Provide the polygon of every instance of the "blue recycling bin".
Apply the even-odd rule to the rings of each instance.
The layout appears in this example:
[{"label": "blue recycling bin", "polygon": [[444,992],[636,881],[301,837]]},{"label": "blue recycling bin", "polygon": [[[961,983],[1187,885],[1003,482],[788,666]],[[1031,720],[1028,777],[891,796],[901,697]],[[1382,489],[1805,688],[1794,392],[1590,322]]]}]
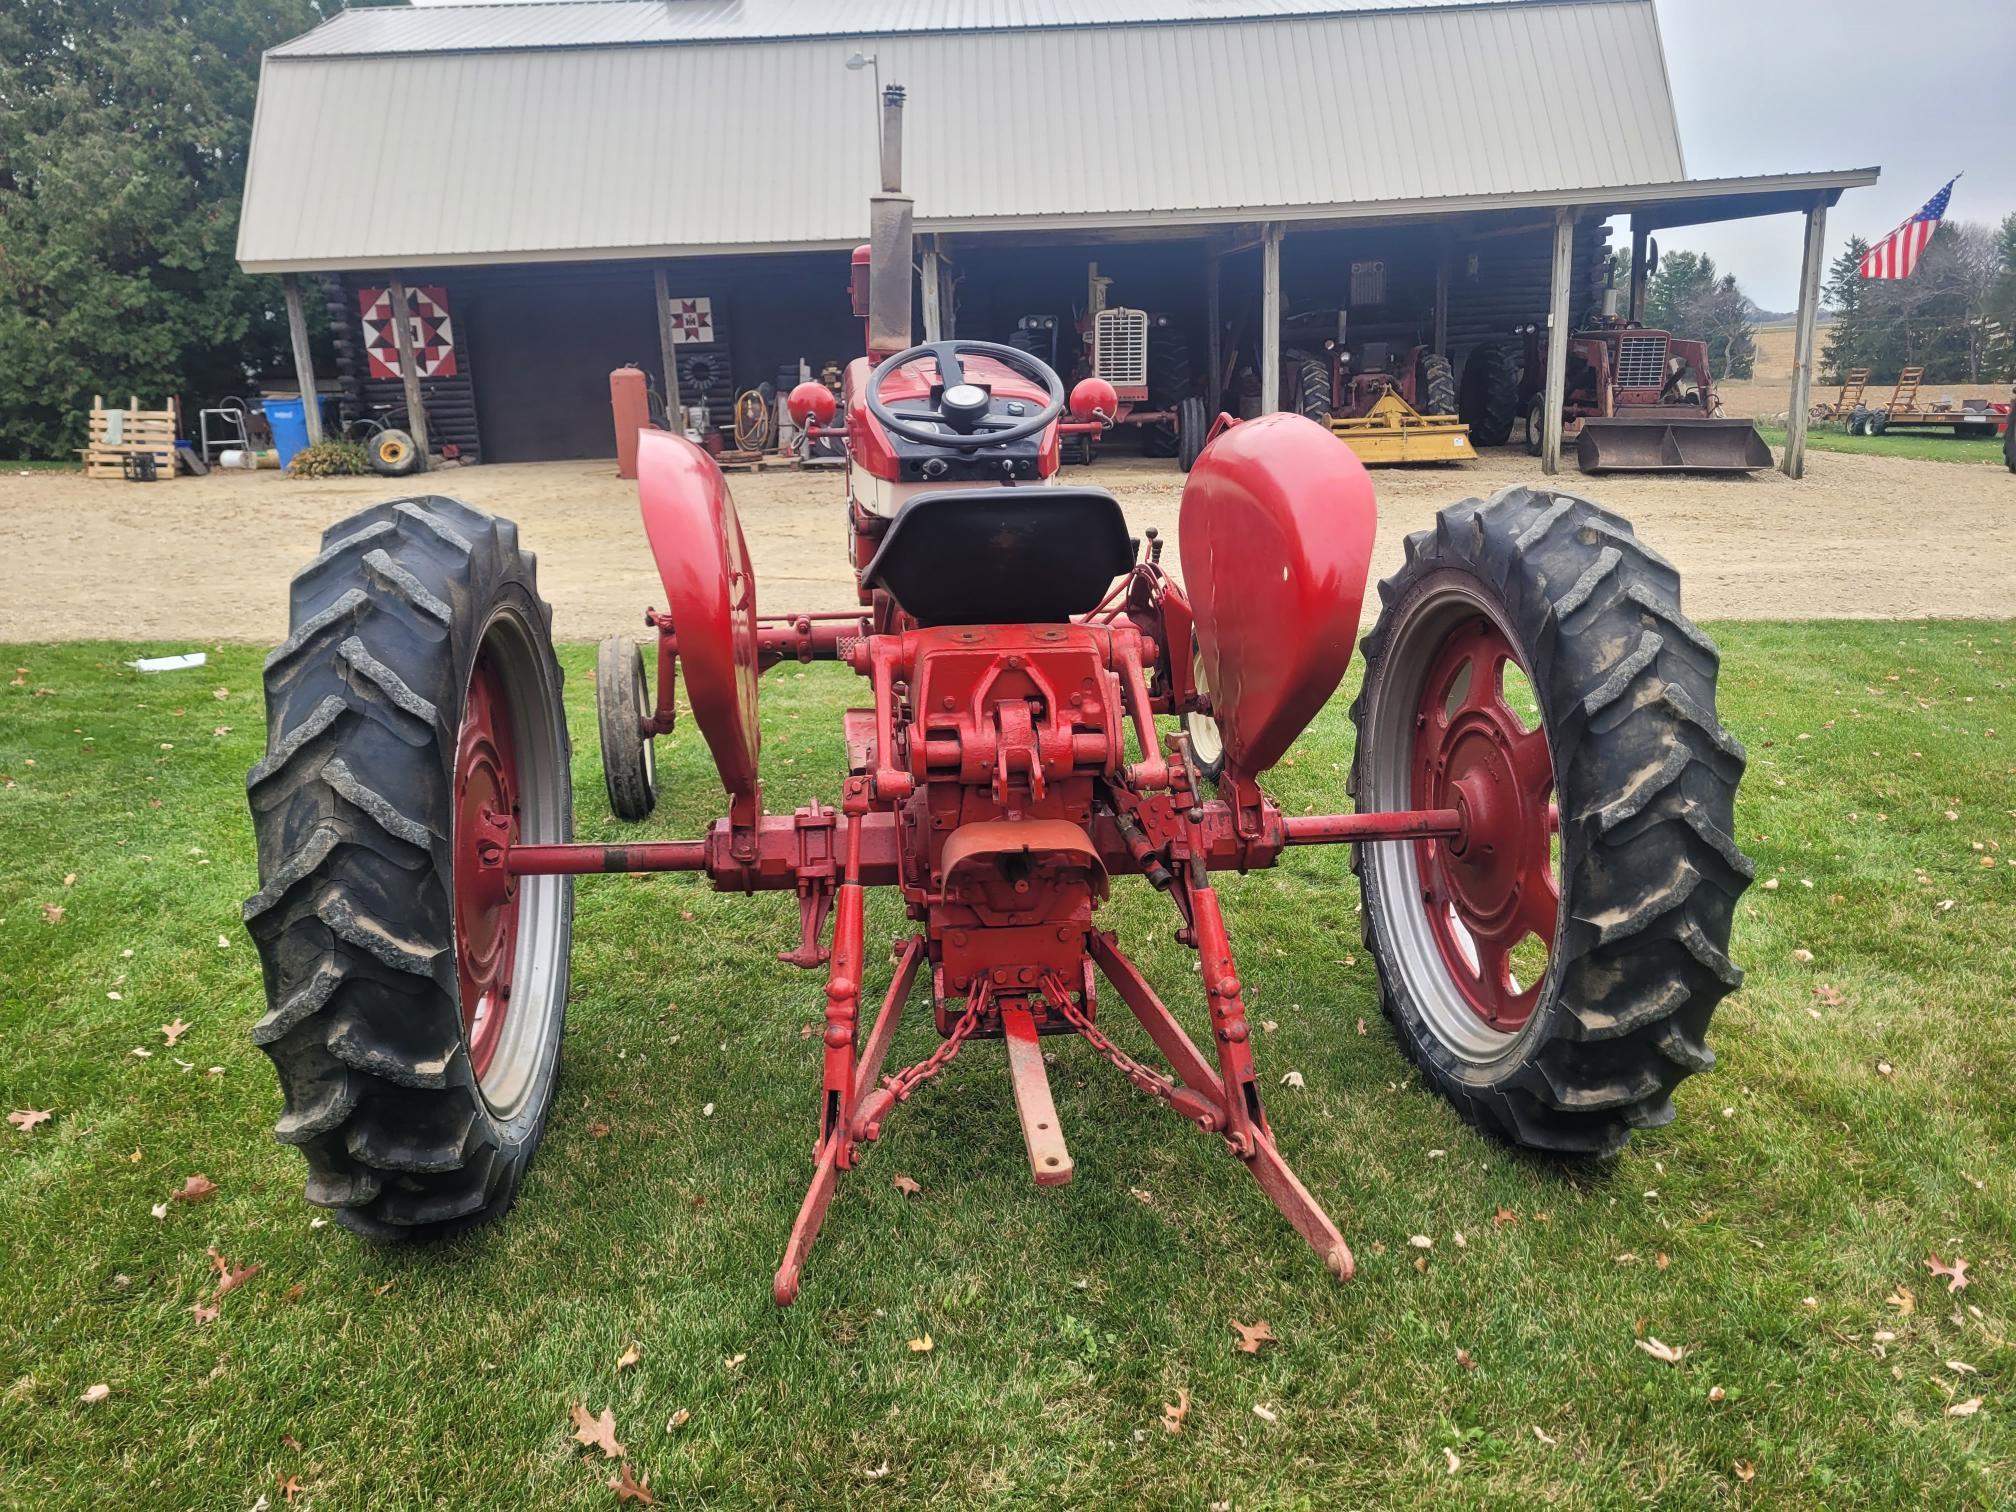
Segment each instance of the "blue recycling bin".
[{"label": "blue recycling bin", "polygon": [[309,445],[304,403],[300,398],[286,399],[266,398],[262,406],[270,426],[281,467],[286,468],[296,453]]}]

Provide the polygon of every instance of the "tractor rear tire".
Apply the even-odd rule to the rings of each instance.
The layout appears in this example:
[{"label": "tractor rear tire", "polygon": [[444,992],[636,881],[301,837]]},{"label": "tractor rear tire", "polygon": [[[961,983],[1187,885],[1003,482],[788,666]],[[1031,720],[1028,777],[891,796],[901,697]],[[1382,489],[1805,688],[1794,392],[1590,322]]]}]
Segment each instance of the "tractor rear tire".
[{"label": "tractor rear tire", "polygon": [[639,725],[654,714],[640,646],[626,637],[610,637],[598,645],[596,680],[598,726],[606,791],[615,817],[626,822],[644,821],[653,810],[657,799],[654,740],[644,735]]},{"label": "tractor rear tire", "polygon": [[1440,353],[1425,350],[1417,357],[1415,375],[1415,407],[1419,413],[1429,416],[1455,416],[1457,412],[1457,391],[1452,367],[1448,359]]},{"label": "tractor rear tire", "polygon": [[1290,349],[1285,353],[1289,391],[1284,397],[1287,405],[1292,411],[1327,427],[1333,417],[1336,398],[1333,391],[1331,364],[1327,358],[1298,349]]},{"label": "tractor rear tire", "polygon": [[519,549],[515,526],[444,497],[381,503],[335,525],[291,585],[289,638],[266,660],[267,753],[246,779],[262,885],[242,911],[261,958],[269,1007],[251,1034],[274,1062],[286,1104],[274,1132],[308,1160],[307,1198],[352,1230],[379,1240],[447,1237],[495,1218],[511,1206],[546,1123],[557,1075],[569,971],[573,891],[565,876],[506,877],[493,862],[500,843],[563,843],[573,836],[569,750],[548,606],[537,594],[535,558]]},{"label": "tractor rear tire", "polygon": [[1194,395],[1181,400],[1177,407],[1178,420],[1177,455],[1180,470],[1186,474],[1190,471],[1204,448],[1211,422],[1205,400]]},{"label": "tractor rear tire", "polygon": [[[1149,408],[1172,413],[1193,390],[1192,364],[1187,340],[1178,326],[1150,317],[1146,363]],[[1144,428],[1142,445],[1145,456],[1179,457],[1181,446],[1179,424],[1165,421]]]},{"label": "tractor rear tire", "polygon": [[1469,428],[1473,445],[1485,447],[1505,446],[1519,418],[1520,369],[1514,354],[1501,344],[1487,343],[1471,350],[1463,370],[1458,412]]},{"label": "tractor rear tire", "polygon": [[[1364,685],[1352,711],[1357,740],[1350,785],[1361,811],[1458,805],[1472,817],[1465,840],[1355,846],[1352,863],[1363,889],[1362,937],[1378,969],[1384,1010],[1425,1079],[1474,1125],[1534,1149],[1599,1156],[1620,1149],[1632,1130],[1668,1122],[1677,1083],[1714,1063],[1704,1037],[1715,1005],[1743,979],[1727,954],[1735,903],[1753,875],[1733,836],[1734,799],[1745,751],[1716,721],[1717,650],[1681,612],[1678,574],[1618,517],[1574,496],[1516,487],[1442,510],[1433,529],[1407,537],[1403,568],[1380,586],[1382,613],[1364,644]],[[1503,669],[1516,663],[1531,691],[1507,693]]]}]

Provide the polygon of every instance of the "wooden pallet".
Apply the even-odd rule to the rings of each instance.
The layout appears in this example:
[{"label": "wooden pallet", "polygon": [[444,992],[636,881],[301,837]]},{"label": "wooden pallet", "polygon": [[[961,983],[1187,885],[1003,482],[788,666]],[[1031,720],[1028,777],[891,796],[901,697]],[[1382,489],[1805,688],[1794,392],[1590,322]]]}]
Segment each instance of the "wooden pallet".
[{"label": "wooden pallet", "polygon": [[793,453],[766,453],[749,451],[727,450],[715,458],[722,473],[737,473],[776,470],[798,471],[801,466],[801,459]]},{"label": "wooden pallet", "polygon": [[[89,428],[90,446],[81,450],[87,479],[124,479],[126,457],[145,453],[153,457],[158,481],[176,477],[175,449],[177,417],[175,409],[142,410],[133,396],[124,410],[107,409],[101,396],[94,396]],[[110,442],[113,415],[120,415],[119,441]]]}]

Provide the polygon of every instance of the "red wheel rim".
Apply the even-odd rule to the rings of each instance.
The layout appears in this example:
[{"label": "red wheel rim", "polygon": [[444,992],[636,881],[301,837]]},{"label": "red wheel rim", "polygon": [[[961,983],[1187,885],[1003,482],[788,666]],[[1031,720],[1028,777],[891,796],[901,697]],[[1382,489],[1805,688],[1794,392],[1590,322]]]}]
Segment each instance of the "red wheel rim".
[{"label": "red wheel rim", "polygon": [[509,1007],[519,922],[518,885],[502,866],[504,850],[519,836],[518,770],[511,728],[511,706],[504,679],[486,644],[472,669],[458,740],[454,779],[454,891],[457,958],[463,1027],[473,1074],[480,1080],[486,1074],[500,1042]]},{"label": "red wheel rim", "polygon": [[1527,729],[1506,700],[1503,681],[1508,667],[1524,670],[1504,633],[1487,617],[1460,620],[1439,646],[1421,688],[1411,766],[1412,797],[1415,808],[1454,807],[1465,816],[1461,840],[1417,842],[1423,902],[1443,962],[1469,1008],[1492,1029],[1513,1034],[1525,1025],[1537,1003],[1546,970],[1533,970],[1530,983],[1515,977],[1512,952],[1530,937],[1552,951],[1559,903],[1553,856],[1552,765],[1543,729]]}]

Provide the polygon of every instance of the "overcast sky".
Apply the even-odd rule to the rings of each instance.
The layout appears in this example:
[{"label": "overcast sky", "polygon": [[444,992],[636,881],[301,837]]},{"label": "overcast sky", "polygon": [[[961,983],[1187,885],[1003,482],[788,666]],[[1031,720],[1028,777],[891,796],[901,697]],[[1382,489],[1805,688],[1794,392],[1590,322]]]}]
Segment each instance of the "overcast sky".
[{"label": "overcast sky", "polygon": [[[1876,241],[1921,207],[1953,173],[1964,170],[1949,207],[1948,218],[1996,222],[2016,208],[2016,4],[2009,0],[1956,0],[1952,5],[1916,7],[1876,0],[1657,0],[1689,176],[1703,177],[1879,165],[1883,175],[1874,188],[1849,190],[1828,216],[1830,257],[1855,233]],[[1802,217],[1780,216],[1660,232],[1661,248],[1683,247],[1708,253],[1765,308],[1789,311],[1796,301]]]},{"label": "overcast sky", "polygon": [[[1869,166],[1883,170],[1875,188],[1848,191],[1829,215],[1829,256],[1856,233],[1876,241],[1917,210],[1956,172],[1964,170],[1948,212],[1951,218],[1998,222],[2016,203],[2016,0],[1949,0],[1941,6],[1913,6],[1893,0],[1657,0],[1689,176],[1708,177]],[[1796,302],[1803,219],[1787,215],[1661,232],[1661,251],[1682,247],[1708,253],[1764,308],[1789,311]]]}]

